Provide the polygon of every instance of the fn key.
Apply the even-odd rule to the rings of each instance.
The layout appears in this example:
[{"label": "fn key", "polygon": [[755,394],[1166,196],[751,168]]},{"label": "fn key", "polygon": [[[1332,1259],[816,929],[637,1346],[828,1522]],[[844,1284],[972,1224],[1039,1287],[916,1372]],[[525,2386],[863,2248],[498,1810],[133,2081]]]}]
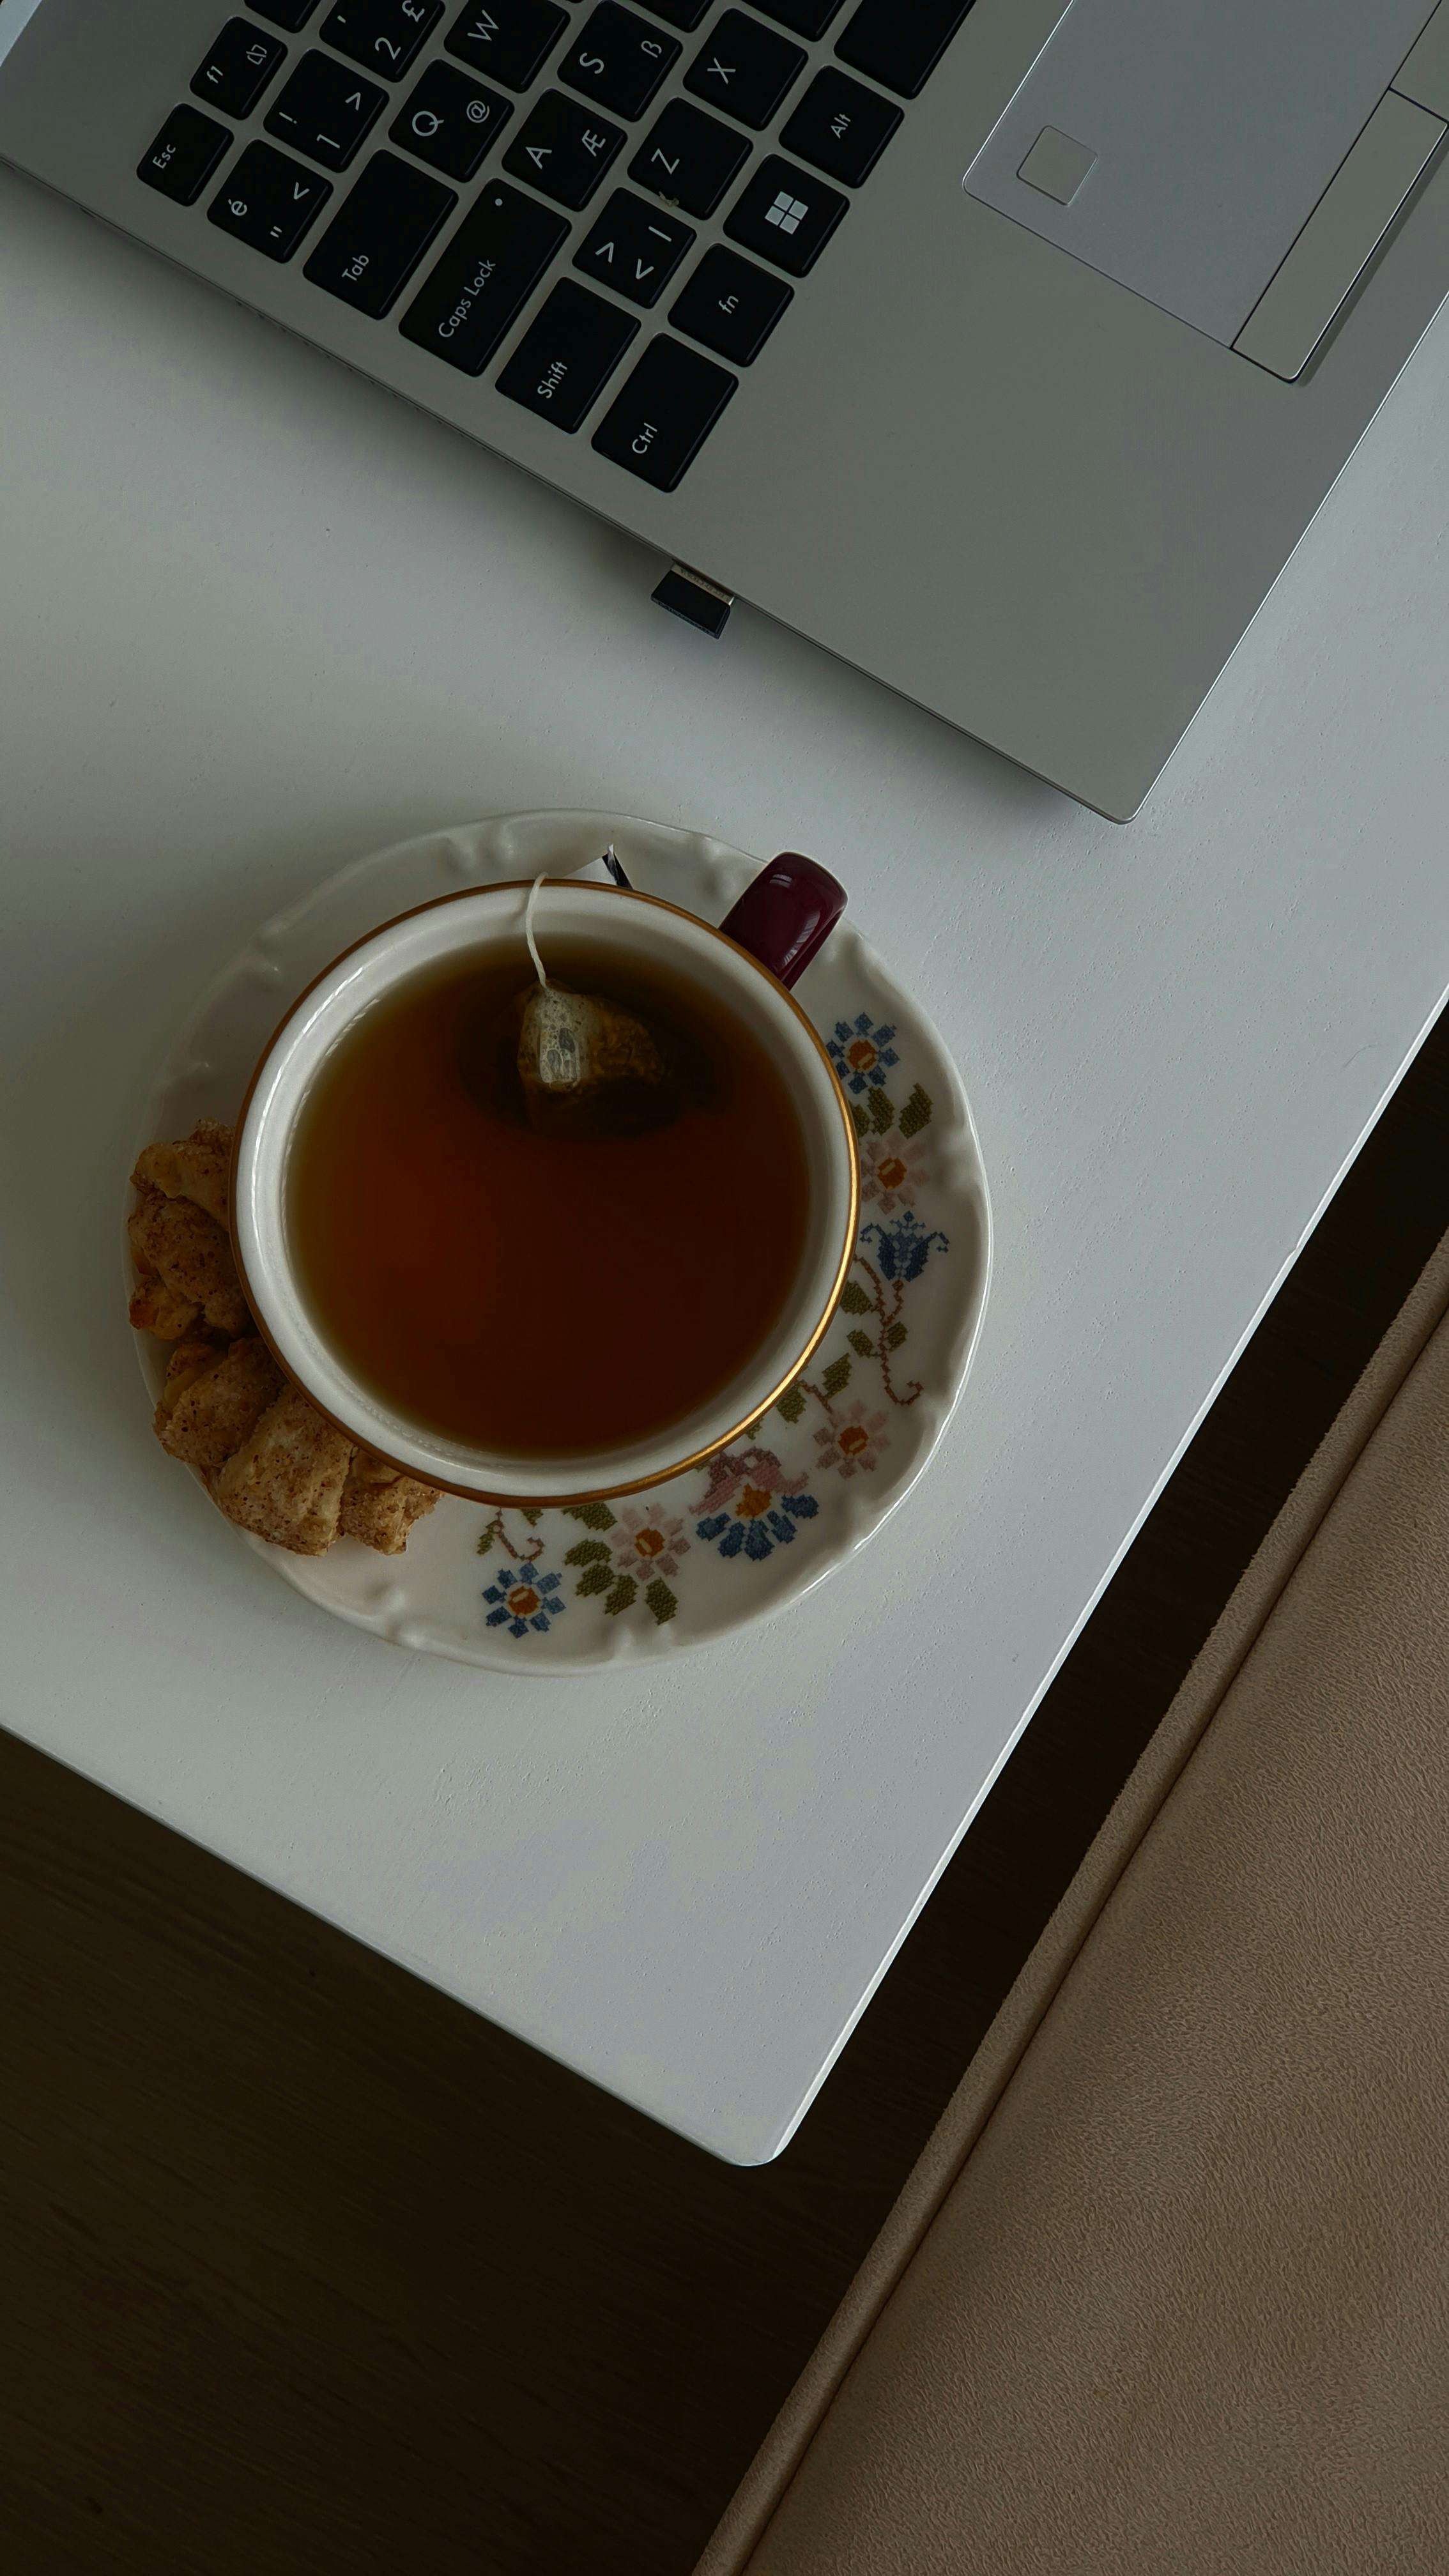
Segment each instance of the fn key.
[{"label": "fn key", "polygon": [[594,449],[655,487],[668,492],[676,488],[737,386],[738,378],[669,337],[660,335],[651,343],[604,418],[592,441]]}]

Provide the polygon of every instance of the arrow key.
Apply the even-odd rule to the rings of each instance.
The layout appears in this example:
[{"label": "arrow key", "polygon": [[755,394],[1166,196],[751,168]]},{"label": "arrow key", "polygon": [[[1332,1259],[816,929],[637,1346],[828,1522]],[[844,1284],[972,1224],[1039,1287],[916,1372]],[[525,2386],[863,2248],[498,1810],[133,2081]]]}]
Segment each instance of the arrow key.
[{"label": "arrow key", "polygon": [[573,267],[603,282],[634,303],[645,308],[653,306],[696,238],[694,230],[658,205],[651,205],[626,190],[615,190],[577,251]]},{"label": "arrow key", "polygon": [[277,262],[289,259],[332,192],[331,183],[264,143],[254,142],[243,151],[219,194],[207,209],[209,221]]}]

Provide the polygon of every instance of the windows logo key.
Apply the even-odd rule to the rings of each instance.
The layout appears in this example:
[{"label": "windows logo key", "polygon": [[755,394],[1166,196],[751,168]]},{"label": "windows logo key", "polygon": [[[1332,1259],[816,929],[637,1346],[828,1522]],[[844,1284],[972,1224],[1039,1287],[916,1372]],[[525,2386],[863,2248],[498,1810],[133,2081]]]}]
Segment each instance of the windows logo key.
[{"label": "windows logo key", "polygon": [[794,196],[787,190],[781,189],[765,211],[765,222],[777,227],[785,234],[794,234],[809,211],[808,205]]}]

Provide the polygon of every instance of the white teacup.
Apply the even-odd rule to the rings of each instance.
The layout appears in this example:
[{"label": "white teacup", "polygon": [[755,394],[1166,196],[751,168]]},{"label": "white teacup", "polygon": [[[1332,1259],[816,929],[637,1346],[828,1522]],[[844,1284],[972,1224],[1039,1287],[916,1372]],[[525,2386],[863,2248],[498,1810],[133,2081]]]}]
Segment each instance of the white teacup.
[{"label": "white teacup", "polygon": [[541,900],[539,927],[568,947],[660,964],[715,994],[772,1055],[790,1086],[805,1142],[809,1198],[804,1249],[784,1310],[765,1342],[727,1385],[688,1416],[627,1446],[531,1459],[456,1442],[390,1409],[332,1348],[299,1281],[288,1226],[288,1161],[299,1115],[320,1067],[362,1013],[418,974],[518,941],[531,881],[464,890],[392,920],[334,961],[312,984],[277,1030],[254,1075],[238,1127],[232,1182],[232,1220],[238,1266],[259,1327],[283,1369],[337,1425],[400,1469],[448,1490],[489,1502],[574,1503],[628,1493],[681,1473],[730,1443],[767,1410],[812,1354],[835,1313],[854,1247],[859,1207],[855,1130],[826,1048],[786,986],[815,953],[844,904],[843,892],[815,863],[787,855],[762,871],[721,930],[668,903],[607,884],[551,878]]}]

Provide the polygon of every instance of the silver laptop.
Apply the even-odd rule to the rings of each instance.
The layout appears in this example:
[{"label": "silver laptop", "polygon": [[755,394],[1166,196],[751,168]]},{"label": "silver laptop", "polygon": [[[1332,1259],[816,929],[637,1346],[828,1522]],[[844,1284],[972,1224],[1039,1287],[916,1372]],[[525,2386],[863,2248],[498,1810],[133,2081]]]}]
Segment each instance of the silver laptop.
[{"label": "silver laptop", "polygon": [[1136,811],[1449,286],[1449,0],[1432,17],[1423,0],[920,0],[242,0],[0,0],[0,156],[640,536],[660,557],[662,599],[713,629],[736,594],[1115,819]]}]

